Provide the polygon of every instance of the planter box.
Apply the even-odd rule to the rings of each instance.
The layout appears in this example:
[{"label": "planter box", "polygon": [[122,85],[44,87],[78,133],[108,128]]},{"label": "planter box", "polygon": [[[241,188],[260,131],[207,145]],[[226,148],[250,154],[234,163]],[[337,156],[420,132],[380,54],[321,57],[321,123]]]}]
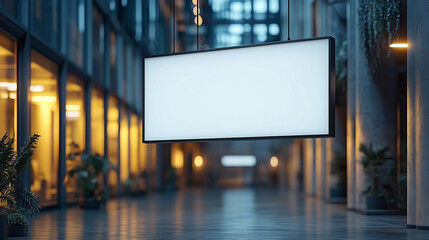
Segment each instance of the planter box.
[{"label": "planter box", "polygon": [[7,228],[7,215],[5,214],[0,214],[0,240],[6,240],[8,239]]},{"label": "planter box", "polygon": [[28,234],[28,225],[10,224],[9,225],[7,230],[9,238],[10,237],[26,237]]},{"label": "planter box", "polygon": [[78,204],[80,208],[85,209],[100,209],[101,204],[100,201],[93,198],[87,198],[89,199],[85,199],[79,200],[79,204]]},{"label": "planter box", "polygon": [[366,205],[367,209],[386,209],[386,205],[387,206],[385,197],[375,196],[371,195],[367,195],[366,198]]}]

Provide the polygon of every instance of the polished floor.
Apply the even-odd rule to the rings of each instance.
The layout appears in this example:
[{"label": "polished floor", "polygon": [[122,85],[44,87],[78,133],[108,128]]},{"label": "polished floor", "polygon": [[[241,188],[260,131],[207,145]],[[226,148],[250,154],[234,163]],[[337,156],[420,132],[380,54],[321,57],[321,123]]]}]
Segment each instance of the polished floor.
[{"label": "polished floor", "polygon": [[273,189],[194,190],[158,193],[136,198],[116,200],[111,200],[103,210],[82,210],[75,207],[62,210],[48,210],[43,212],[33,220],[28,239],[188,239],[367,239],[429,239],[429,231],[406,229],[404,225],[406,220],[406,216],[369,216],[361,215],[351,211],[347,211],[344,205],[338,205],[328,204],[323,201],[291,192],[283,192]]}]

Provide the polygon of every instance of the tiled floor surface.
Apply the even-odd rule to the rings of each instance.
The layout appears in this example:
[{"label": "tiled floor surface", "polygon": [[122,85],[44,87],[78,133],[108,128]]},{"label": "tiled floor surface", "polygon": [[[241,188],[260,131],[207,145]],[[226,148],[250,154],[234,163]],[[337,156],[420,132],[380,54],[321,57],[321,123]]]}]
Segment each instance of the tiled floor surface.
[{"label": "tiled floor surface", "polygon": [[347,211],[344,205],[334,205],[309,197],[303,197],[299,194],[291,192],[280,192],[274,189],[244,189],[210,190],[201,189],[173,192],[158,193],[136,198],[112,200],[102,210],[83,210],[73,207],[63,210],[48,210],[41,213],[33,220],[30,230],[30,236],[24,239],[184,239],[363,239],[367,240],[374,239],[429,239],[429,231],[409,229],[405,229],[406,216],[365,216],[351,211]]}]

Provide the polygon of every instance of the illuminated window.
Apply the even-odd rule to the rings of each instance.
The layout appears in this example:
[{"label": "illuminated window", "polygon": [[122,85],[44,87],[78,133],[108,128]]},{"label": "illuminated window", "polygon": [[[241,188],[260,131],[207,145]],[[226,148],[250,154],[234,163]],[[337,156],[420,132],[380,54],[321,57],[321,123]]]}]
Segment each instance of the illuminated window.
[{"label": "illuminated window", "polygon": [[[66,88],[66,104],[65,108],[66,120],[66,170],[67,172],[76,166],[80,164],[81,159],[80,158],[81,154],[85,151],[85,120],[84,93],[85,93],[83,84],[75,75],[69,75],[68,78]],[[75,179],[68,179],[67,177],[66,186],[67,202],[77,202],[76,193],[76,183]]]},{"label": "illuminated window", "polygon": [[122,183],[125,183],[129,177],[129,130],[128,113],[126,108],[122,106],[121,115],[120,136],[120,178]]},{"label": "illuminated window", "polygon": [[[17,93],[16,64],[16,43],[10,38],[1,32],[0,33],[0,66],[2,66],[0,69],[0,113],[2,117],[0,119],[0,131],[1,137],[7,132],[10,137],[16,136],[17,118]],[[16,147],[16,141],[15,143],[15,149]]]},{"label": "illuminated window", "polygon": [[39,198],[42,206],[54,205],[58,202],[57,198],[58,180],[59,144],[59,120],[58,97],[58,88],[57,84],[58,70],[55,64],[33,50],[30,58],[32,58],[31,67],[31,81],[30,94],[31,104],[30,109],[31,115],[30,122],[31,128],[30,133],[37,133],[41,135],[40,139],[38,143],[31,162],[32,174],[32,181],[31,190],[34,191]]},{"label": "illuminated window", "polygon": [[136,179],[138,178],[140,170],[139,168],[138,153],[138,147],[139,143],[138,134],[138,120],[137,115],[133,113],[132,115],[131,113],[130,124],[130,167],[131,175]]},{"label": "illuminated window", "polygon": [[[118,100],[112,96],[109,96],[108,109],[107,135],[108,139],[108,159],[117,170],[118,164],[118,144],[119,138],[118,140],[119,130],[119,119]],[[109,188],[112,195],[117,195],[118,179],[118,174],[116,170],[111,170],[109,174]]]},{"label": "illuminated window", "polygon": [[91,150],[92,154],[98,154],[104,157],[104,96],[102,92],[94,87],[92,88],[91,103]]}]

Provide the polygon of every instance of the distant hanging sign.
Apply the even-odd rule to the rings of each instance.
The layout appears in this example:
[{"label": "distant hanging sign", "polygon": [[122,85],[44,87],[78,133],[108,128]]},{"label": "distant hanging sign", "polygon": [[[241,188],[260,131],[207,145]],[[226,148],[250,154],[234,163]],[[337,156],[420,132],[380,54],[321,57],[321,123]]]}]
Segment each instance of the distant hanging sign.
[{"label": "distant hanging sign", "polygon": [[245,47],[236,47],[149,57],[144,59],[143,118],[143,142],[150,143],[165,142],[276,138],[291,137],[334,137],[334,39],[330,37],[317,38],[264,44]]}]

